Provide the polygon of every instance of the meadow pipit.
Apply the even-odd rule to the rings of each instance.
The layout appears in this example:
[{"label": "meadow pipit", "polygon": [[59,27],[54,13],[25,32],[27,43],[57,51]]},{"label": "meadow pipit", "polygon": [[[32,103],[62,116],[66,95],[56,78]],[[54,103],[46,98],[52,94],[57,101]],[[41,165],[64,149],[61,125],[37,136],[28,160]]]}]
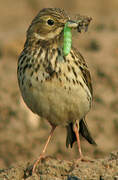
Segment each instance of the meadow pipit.
[{"label": "meadow pipit", "polygon": [[18,81],[21,93],[24,100],[27,105],[31,110],[31,111],[44,118],[48,120],[52,127],[52,129],[44,148],[40,156],[34,165],[33,170],[34,171],[38,162],[43,156],[46,150],[48,144],[52,136],[55,129],[58,125],[62,125],[66,127],[67,131],[66,146],[68,147],[72,147],[74,142],[77,141],[80,158],[82,158],[82,154],[80,144],[79,134],[81,134],[88,142],[92,144],[96,144],[92,138],[88,130],[87,125],[85,121],[85,116],[89,111],[91,107],[92,97],[92,87],[90,73],[84,59],[77,49],[72,47],[68,55],[64,57],[63,50],[63,33],[65,24],[68,23],[69,27],[78,29],[79,33],[86,25],[85,21],[71,20],[69,16],[65,13],[63,9],[55,8],[46,8],[41,10],[38,14],[33,20],[27,31],[27,36],[23,51],[22,51],[18,61]]}]

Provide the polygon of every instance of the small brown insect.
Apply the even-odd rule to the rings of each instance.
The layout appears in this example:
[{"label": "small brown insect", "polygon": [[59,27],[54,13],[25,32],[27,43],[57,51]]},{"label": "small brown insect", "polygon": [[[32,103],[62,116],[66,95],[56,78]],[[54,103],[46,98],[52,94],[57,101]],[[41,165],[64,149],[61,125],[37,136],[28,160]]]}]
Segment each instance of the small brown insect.
[{"label": "small brown insect", "polygon": [[88,27],[92,19],[91,17],[86,16],[76,15],[76,19],[78,24],[78,28],[77,26],[78,32],[82,33],[81,32],[81,30],[84,29],[85,31],[85,33],[88,29]]}]

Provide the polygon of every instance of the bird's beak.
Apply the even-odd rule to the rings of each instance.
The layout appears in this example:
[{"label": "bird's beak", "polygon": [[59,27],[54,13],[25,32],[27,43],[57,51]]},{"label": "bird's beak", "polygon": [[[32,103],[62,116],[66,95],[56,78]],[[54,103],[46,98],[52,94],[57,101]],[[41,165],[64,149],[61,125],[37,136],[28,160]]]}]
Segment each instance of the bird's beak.
[{"label": "bird's beak", "polygon": [[72,28],[77,28],[78,27],[78,23],[77,22],[72,20],[68,20],[67,23],[67,27]]}]

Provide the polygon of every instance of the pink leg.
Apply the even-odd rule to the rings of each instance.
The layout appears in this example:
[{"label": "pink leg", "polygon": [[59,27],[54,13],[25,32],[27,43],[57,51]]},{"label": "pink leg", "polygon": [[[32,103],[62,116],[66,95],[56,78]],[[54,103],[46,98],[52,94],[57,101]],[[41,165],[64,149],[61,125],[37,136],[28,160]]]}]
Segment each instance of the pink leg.
[{"label": "pink leg", "polygon": [[78,149],[80,156],[81,157],[77,160],[80,160],[86,162],[94,162],[94,160],[89,158],[83,157],[83,155],[81,149],[80,141],[79,137],[78,126],[76,123],[75,126],[73,129],[75,133],[77,141]]},{"label": "pink leg", "polygon": [[56,127],[57,126],[52,126],[52,128],[48,138],[45,145],[43,150],[41,154],[37,160],[34,164],[33,166],[33,170],[31,171],[35,172],[36,167],[40,160],[44,158],[44,155],[47,148],[49,142],[51,138]]},{"label": "pink leg", "polygon": [[78,149],[80,155],[80,159],[83,157],[81,149],[80,141],[78,129],[77,124],[75,124],[75,127],[73,129],[75,133],[77,141]]}]

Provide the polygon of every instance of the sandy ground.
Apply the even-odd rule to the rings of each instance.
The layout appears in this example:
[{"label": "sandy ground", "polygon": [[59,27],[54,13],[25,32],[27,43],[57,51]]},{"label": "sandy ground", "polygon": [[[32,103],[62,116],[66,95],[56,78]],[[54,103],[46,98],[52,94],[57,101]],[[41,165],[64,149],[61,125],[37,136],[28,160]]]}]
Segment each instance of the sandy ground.
[{"label": "sandy ground", "polygon": [[110,153],[109,156],[104,159],[97,159],[97,160],[89,158],[89,162],[83,162],[75,160],[71,161],[62,160],[49,157],[46,158],[39,163],[39,167],[37,168],[35,173],[32,173],[32,163],[29,162],[25,163],[24,162],[17,164],[17,166],[16,167],[12,167],[8,169],[0,170],[0,180],[26,180],[24,179],[31,180],[118,180],[118,152],[113,152],[115,153]]},{"label": "sandy ground", "polygon": [[[14,166],[18,166],[17,163],[22,162],[33,161],[39,156],[50,130],[49,124],[45,121],[39,120],[39,118],[32,114],[29,110],[23,103],[20,94],[17,82],[16,70],[17,68],[17,59],[23,47],[25,39],[25,33],[33,17],[37,14],[39,10],[45,7],[62,7],[71,14],[79,13],[85,15],[91,16],[93,19],[88,32],[80,34],[74,33],[73,38],[73,43],[80,51],[86,60],[90,69],[92,77],[94,92],[94,99],[93,106],[90,112],[87,116],[87,123],[98,146],[96,148],[90,145],[84,140],[81,141],[83,152],[85,155],[98,160],[98,166],[100,159],[108,157],[109,153],[118,149],[118,74],[118,23],[117,18],[118,0],[93,0],[95,1],[89,0],[87,3],[81,0],[79,3],[77,0],[71,2],[71,1],[43,0],[19,0],[21,1],[9,0],[4,1],[2,0],[0,2],[0,80],[0,169],[7,168]],[[48,147],[47,155],[50,155],[61,160],[65,160],[69,161],[77,158],[78,155],[76,143],[72,149],[66,149],[65,144],[66,132],[64,127],[58,127],[55,132],[55,135]],[[83,165],[84,169],[87,165]]]}]

